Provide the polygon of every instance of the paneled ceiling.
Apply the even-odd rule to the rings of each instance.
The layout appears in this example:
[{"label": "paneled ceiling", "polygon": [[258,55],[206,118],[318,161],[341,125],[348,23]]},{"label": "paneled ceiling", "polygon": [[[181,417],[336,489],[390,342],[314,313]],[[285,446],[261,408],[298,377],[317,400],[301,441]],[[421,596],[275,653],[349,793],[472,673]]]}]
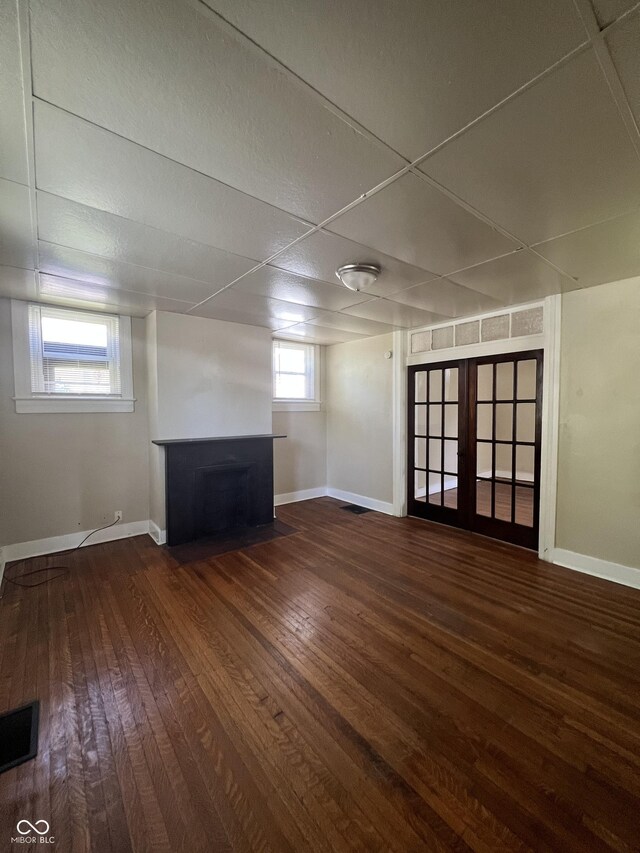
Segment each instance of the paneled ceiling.
[{"label": "paneled ceiling", "polygon": [[[280,336],[332,343],[445,320],[640,274],[640,4],[631,0],[486,0],[344,0],[326,3],[291,0],[8,0],[0,5],[0,295],[142,315],[157,309],[269,327]],[[351,293],[335,279],[336,267],[354,260],[379,263],[382,276],[367,292]]]}]

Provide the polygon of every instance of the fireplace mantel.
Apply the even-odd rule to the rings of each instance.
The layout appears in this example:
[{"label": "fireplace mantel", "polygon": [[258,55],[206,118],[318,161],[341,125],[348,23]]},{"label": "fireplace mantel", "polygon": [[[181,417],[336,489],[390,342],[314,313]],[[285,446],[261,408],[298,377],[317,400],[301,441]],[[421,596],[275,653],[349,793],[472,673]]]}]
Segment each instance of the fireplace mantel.
[{"label": "fireplace mantel", "polygon": [[161,439],[153,440],[152,443],[161,446],[182,444],[228,441],[238,441],[254,439],[269,439],[286,438],[286,434],[259,434],[257,435],[223,436],[195,438],[171,439]]},{"label": "fireplace mantel", "polygon": [[273,440],[287,435],[263,434],[177,439],[155,439],[153,443],[164,448],[165,464],[167,545],[177,545],[203,538],[223,536],[233,530],[257,527],[273,522]]}]

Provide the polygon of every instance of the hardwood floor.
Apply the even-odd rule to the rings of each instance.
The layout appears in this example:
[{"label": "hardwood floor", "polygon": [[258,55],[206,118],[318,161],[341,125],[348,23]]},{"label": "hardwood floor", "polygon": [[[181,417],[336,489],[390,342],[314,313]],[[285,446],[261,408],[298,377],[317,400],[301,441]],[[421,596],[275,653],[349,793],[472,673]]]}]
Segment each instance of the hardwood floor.
[{"label": "hardwood floor", "polygon": [[36,759],[0,776],[0,849],[31,849],[9,841],[19,819],[49,821],[57,851],[276,851],[570,851],[639,850],[640,830],[640,592],[542,563],[527,551],[419,520],[343,512],[338,502],[325,498],[278,509],[279,518],[298,533],[181,567],[147,536],[94,546],[69,555],[67,576],[30,591],[9,586],[0,605],[0,712],[38,697],[41,702],[40,750]]}]

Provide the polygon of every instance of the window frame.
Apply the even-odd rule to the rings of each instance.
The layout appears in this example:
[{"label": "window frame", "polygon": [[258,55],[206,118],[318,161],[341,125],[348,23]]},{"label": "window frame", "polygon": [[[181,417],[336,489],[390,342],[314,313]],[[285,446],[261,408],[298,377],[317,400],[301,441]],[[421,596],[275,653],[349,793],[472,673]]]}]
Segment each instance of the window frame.
[{"label": "window frame", "polygon": [[[274,338],[272,342],[272,410],[276,412],[281,411],[317,411],[321,410],[320,383],[321,375],[320,352],[319,346],[308,342]],[[312,397],[298,398],[280,398],[275,396],[276,379],[275,358],[275,344],[295,349],[304,348],[311,356],[310,376],[305,372],[308,384],[312,391]]]},{"label": "window frame", "polygon": [[[131,336],[131,318],[126,316],[95,312],[64,306],[49,306],[37,303],[11,300],[15,395],[14,400],[16,413],[66,413],[133,412],[135,407],[135,398],[133,394],[132,347]],[[117,315],[119,327],[118,334],[120,357],[120,395],[42,394],[32,391],[31,378],[31,348],[32,344],[29,333],[29,305],[38,305],[67,311],[71,314],[92,314],[98,317],[102,316],[111,320]]]}]

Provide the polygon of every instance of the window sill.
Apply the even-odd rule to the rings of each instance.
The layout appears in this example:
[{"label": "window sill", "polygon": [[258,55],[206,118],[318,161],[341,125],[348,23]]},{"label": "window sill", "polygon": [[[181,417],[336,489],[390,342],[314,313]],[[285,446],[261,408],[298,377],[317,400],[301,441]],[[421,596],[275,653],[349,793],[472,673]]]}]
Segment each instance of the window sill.
[{"label": "window sill", "polygon": [[303,400],[291,401],[274,400],[272,403],[272,411],[277,412],[300,412],[321,411],[321,403],[318,401],[307,401]]},{"label": "window sill", "polygon": [[124,413],[133,412],[135,408],[135,398],[100,399],[85,397],[49,397],[45,398],[35,397],[28,397],[24,398],[14,397],[16,413],[99,413],[103,412],[110,413]]}]

